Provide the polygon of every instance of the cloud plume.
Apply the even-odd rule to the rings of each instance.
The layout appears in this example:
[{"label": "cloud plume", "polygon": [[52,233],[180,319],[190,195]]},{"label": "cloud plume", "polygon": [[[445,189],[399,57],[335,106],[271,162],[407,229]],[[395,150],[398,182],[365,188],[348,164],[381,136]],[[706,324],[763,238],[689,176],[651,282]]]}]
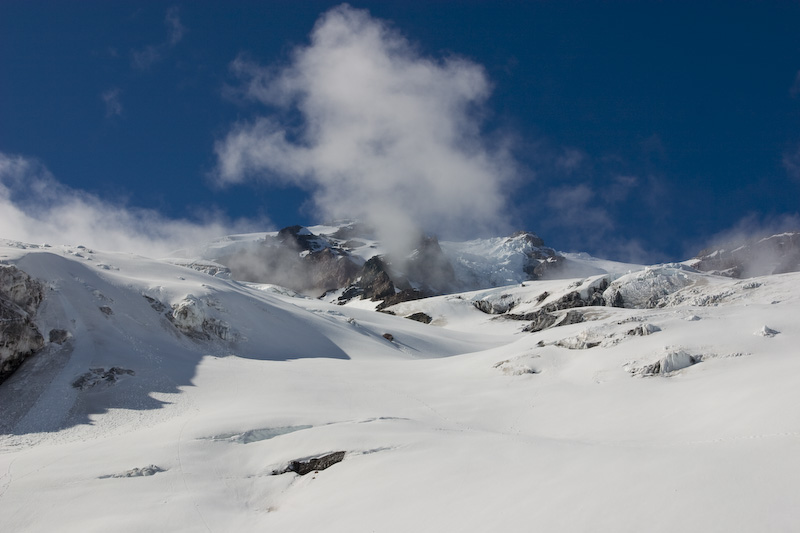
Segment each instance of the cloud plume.
[{"label": "cloud plume", "polygon": [[207,216],[199,221],[169,219],[149,209],[134,208],[104,200],[94,195],[73,189],[58,182],[45,166],[34,159],[0,152],[0,238],[33,243],[68,244],[81,244],[109,251],[126,251],[154,257],[165,257],[179,249],[252,228],[245,222],[234,224],[219,217]]},{"label": "cloud plume", "polygon": [[105,106],[105,114],[106,118],[111,118],[115,116],[122,116],[123,112],[123,107],[120,98],[120,89],[116,87],[106,91],[101,94],[101,98]]},{"label": "cloud plume", "polygon": [[320,216],[330,218],[361,218],[375,227],[386,241],[401,242],[418,229],[454,235],[498,229],[503,218],[508,187],[517,171],[503,140],[482,131],[485,105],[492,89],[482,67],[462,57],[428,58],[396,30],[364,11],[341,5],[320,16],[311,34],[309,44],[295,49],[288,65],[264,67],[240,56],[230,67],[241,83],[239,90],[247,99],[266,105],[271,113],[235,125],[215,146],[218,161],[215,176],[223,186],[257,179],[297,185],[309,190]]},{"label": "cloud plume", "polygon": [[167,10],[164,22],[167,27],[167,36],[165,41],[157,45],[148,45],[142,48],[131,51],[131,65],[138,70],[146,70],[163,59],[167,52],[181,41],[187,30],[180,20],[179,11],[177,7],[173,6]]}]

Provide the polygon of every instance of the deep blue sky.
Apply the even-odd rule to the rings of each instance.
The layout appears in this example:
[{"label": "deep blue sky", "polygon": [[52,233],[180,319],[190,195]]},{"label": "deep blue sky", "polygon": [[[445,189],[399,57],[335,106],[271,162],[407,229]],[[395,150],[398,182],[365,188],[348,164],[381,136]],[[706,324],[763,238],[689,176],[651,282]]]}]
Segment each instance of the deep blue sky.
[{"label": "deep blue sky", "polygon": [[[800,2],[380,2],[350,2],[391,24],[431,58],[459,55],[483,66],[493,86],[484,124],[486,135],[511,134],[521,171],[509,208],[514,226],[538,232],[551,246],[617,258],[653,261],[683,259],[713,236],[743,223],[771,227],[796,224],[800,210]],[[225,86],[236,86],[229,64],[241,54],[263,65],[286,63],[294,46],[305,44],[317,18],[336,1],[217,2],[35,1],[3,0],[0,9],[0,152],[38,159],[61,183],[125,205],[155,208],[170,218],[195,217],[198,211],[216,209],[232,219],[266,217],[276,226],[315,222],[304,191],[293,187],[250,183],[218,189],[207,178],[216,163],[213,147],[237,121],[254,117],[254,106],[226,96]]]}]

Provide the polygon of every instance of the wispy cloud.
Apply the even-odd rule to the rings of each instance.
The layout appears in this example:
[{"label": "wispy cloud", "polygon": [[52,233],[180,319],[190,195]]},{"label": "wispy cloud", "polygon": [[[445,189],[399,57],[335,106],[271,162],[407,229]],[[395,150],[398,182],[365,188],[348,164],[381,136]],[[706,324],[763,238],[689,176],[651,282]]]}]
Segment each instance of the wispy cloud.
[{"label": "wispy cloud", "polygon": [[192,246],[225,235],[253,229],[253,225],[245,221],[234,223],[220,216],[204,214],[196,221],[168,218],[152,210],[130,207],[120,203],[110,202],[91,194],[68,187],[57,181],[44,165],[34,159],[0,152],[0,237],[25,242],[59,244],[80,244],[110,251],[127,251],[155,257],[169,256],[175,250]]},{"label": "wispy cloud", "polygon": [[467,59],[451,56],[442,59],[425,56],[397,30],[366,12],[342,4],[322,15],[313,29],[309,45],[294,49],[289,65],[265,67],[240,57],[230,66],[241,82],[240,91],[247,98],[270,106],[272,113],[235,125],[215,146],[218,162],[215,177],[223,186],[257,179],[293,183],[308,189],[323,217],[359,217],[378,227],[384,238],[397,242],[420,226],[430,231],[465,234],[496,226],[503,219],[508,185],[515,179],[516,167],[501,139],[489,138],[482,132],[484,105],[492,89],[483,68]]},{"label": "wispy cloud", "polygon": [[[755,213],[750,213],[740,219],[732,226],[714,235],[709,239],[689,244],[690,248],[686,252],[687,257],[694,256],[702,250],[712,251],[722,249],[730,250],[744,244],[755,242],[766,237],[783,233],[800,231],[800,213],[786,214],[775,216],[766,216]],[[751,264],[755,270],[759,263],[765,263],[774,258],[768,257],[754,257]]]},{"label": "wispy cloud", "polygon": [[147,70],[156,63],[162,60],[167,52],[181,41],[187,30],[180,20],[179,11],[177,7],[173,6],[167,10],[165,18],[165,23],[167,27],[167,33],[166,40],[160,44],[152,45],[148,45],[140,49],[131,50],[131,63],[134,68],[138,70]]},{"label": "wispy cloud", "polygon": [[555,162],[556,167],[567,174],[571,174],[579,169],[584,163],[587,158],[585,153],[580,150],[573,148],[564,148],[561,154],[556,157]]},{"label": "wispy cloud", "polygon": [[181,41],[186,31],[186,29],[181,22],[179,15],[179,10],[175,5],[167,10],[165,22],[166,22],[168,29],[168,42],[170,46],[174,46]]},{"label": "wispy cloud", "polygon": [[558,221],[560,225],[597,233],[605,232],[614,228],[614,223],[606,209],[600,206],[596,200],[597,194],[586,184],[559,187],[550,190],[547,197],[548,208],[558,214]]},{"label": "wispy cloud", "polygon": [[121,91],[117,86],[106,91],[101,94],[101,98],[105,105],[105,115],[107,119],[115,116],[121,116],[123,112],[123,107],[121,103],[120,96]]},{"label": "wispy cloud", "polygon": [[790,178],[800,181],[800,144],[798,144],[794,150],[785,152],[782,159],[783,166]]}]

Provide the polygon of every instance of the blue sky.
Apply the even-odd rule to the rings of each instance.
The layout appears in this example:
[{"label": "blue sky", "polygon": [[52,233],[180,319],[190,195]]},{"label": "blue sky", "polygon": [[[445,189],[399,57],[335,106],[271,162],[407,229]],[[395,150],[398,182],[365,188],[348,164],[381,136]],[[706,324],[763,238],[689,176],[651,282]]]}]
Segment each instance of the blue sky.
[{"label": "blue sky", "polygon": [[800,228],[800,2],[353,2],[349,8],[333,2],[62,2],[5,0],[0,5],[0,209],[19,214],[0,218],[7,236],[15,237],[49,217],[49,228],[65,226],[54,217],[81,218],[67,209],[64,198],[98,219],[82,224],[83,232],[102,231],[116,212],[126,216],[112,223],[151,235],[196,225],[212,232],[314,223],[335,216],[357,215],[393,229],[415,221],[444,237],[529,229],[558,249],[647,262],[684,259],[720,235]]}]

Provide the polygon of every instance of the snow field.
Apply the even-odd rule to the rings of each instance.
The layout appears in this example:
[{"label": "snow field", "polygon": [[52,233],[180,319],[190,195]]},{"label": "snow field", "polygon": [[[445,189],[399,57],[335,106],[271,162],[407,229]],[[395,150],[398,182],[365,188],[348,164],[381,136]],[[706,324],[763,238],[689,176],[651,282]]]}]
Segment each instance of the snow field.
[{"label": "snow field", "polygon": [[[0,434],[0,514],[8,531],[498,531],[791,531],[800,519],[795,496],[800,493],[800,440],[798,336],[800,332],[798,273],[758,279],[759,285],[695,274],[667,297],[670,306],[650,309],[587,308],[594,320],[532,333],[519,333],[525,323],[480,312],[471,302],[511,295],[525,313],[582,285],[569,281],[540,282],[404,303],[392,308],[396,316],[260,290],[171,265],[130,256],[83,251],[79,259],[64,249],[28,250],[13,248],[0,253],[34,276],[53,282],[40,327],[65,327],[73,334],[72,350],[63,366],[49,373],[26,366],[0,388],[0,400],[8,402],[31,386],[38,392],[24,404],[28,410]],[[202,337],[202,322],[192,322],[196,336],[184,334],[164,315],[191,293],[205,314],[230,324],[231,338]],[[78,391],[70,383],[89,368],[116,365],[136,371],[108,388]],[[314,475],[272,474],[293,460],[346,450],[344,461]],[[651,377],[633,375],[629,368],[653,363],[678,349],[698,358],[698,363]],[[571,349],[557,343],[574,338],[614,340],[591,348]],[[103,478],[153,464],[166,471],[143,477]],[[435,318],[430,326],[401,318],[418,310]],[[643,337],[626,333],[644,323],[659,327]],[[167,306],[157,312],[143,293]],[[772,337],[757,334],[765,325],[778,332]],[[112,316],[98,311],[100,305],[109,305]],[[247,442],[232,437],[250,432]]]}]

